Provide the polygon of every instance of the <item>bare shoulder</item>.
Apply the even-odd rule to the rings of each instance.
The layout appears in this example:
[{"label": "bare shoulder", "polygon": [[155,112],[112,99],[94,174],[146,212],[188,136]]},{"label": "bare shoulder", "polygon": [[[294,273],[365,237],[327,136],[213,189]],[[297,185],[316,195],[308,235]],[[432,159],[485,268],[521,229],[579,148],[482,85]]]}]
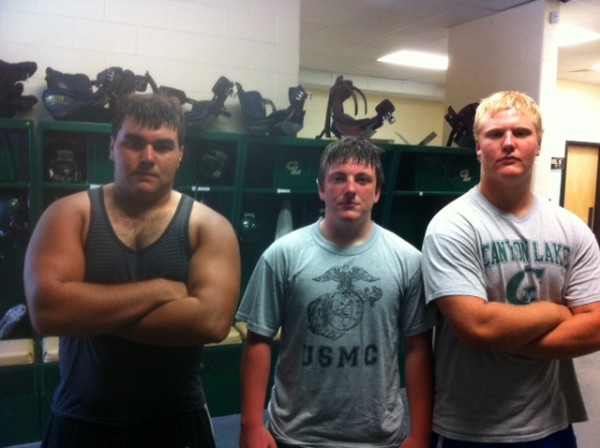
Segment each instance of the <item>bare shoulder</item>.
[{"label": "bare shoulder", "polygon": [[231,226],[230,222],[220,213],[203,203],[195,201],[193,205],[191,219],[194,224],[200,226],[207,226],[220,225]]},{"label": "bare shoulder", "polygon": [[83,236],[87,230],[89,224],[90,208],[90,203],[87,191],[83,191],[56,199],[47,207],[41,217],[37,227],[39,227],[38,231],[50,231],[57,226],[64,232],[71,230],[78,232]]},{"label": "bare shoulder", "polygon": [[213,241],[217,243],[228,240],[235,239],[235,233],[232,225],[228,219],[218,212],[203,203],[195,202],[193,206],[190,221],[190,229],[193,236],[195,235],[200,241],[205,242],[210,239],[220,238],[220,240]]},{"label": "bare shoulder", "polygon": [[49,205],[44,212],[44,214],[51,214],[58,218],[67,219],[71,219],[85,215],[89,215],[90,207],[90,203],[88,193],[86,190],[81,192],[75,193],[64,197],[58,198],[51,203]]}]

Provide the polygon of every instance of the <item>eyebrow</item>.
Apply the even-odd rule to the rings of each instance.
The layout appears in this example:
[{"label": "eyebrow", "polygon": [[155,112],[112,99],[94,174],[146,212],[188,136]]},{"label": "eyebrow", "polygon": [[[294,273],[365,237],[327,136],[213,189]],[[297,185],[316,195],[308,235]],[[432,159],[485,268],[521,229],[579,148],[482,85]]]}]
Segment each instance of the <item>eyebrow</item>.
[{"label": "eyebrow", "polygon": [[330,170],[327,175],[328,176],[341,175],[347,176],[352,175],[356,177],[359,176],[367,176],[372,178],[376,177],[376,174],[368,171],[364,171],[362,170],[355,173],[351,174],[348,173],[343,170],[339,170],[335,169],[337,170]]},{"label": "eyebrow", "polygon": [[[132,133],[126,133],[124,134],[123,135],[123,139],[126,140],[137,141],[148,142],[150,142],[138,134]],[[176,140],[171,138],[161,138],[154,141],[152,145],[157,144],[171,143],[176,146],[177,146]]]},{"label": "eyebrow", "polygon": [[504,132],[507,129],[516,130],[520,130],[535,131],[535,127],[531,127],[526,125],[517,125],[515,126],[511,126],[507,127],[503,126],[494,126],[487,129],[483,130],[484,133],[502,131]]}]

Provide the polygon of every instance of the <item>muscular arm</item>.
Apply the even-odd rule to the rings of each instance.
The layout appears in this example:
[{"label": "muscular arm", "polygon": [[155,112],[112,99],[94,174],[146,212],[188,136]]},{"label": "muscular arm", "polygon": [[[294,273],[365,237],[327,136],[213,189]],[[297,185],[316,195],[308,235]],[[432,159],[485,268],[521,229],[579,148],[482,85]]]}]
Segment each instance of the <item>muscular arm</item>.
[{"label": "muscular arm", "polygon": [[510,349],[509,352],[522,356],[555,359],[571,358],[588,354],[600,350],[600,301],[592,304],[572,308],[572,317],[564,321],[552,330],[533,340],[524,346]]},{"label": "muscular arm", "polygon": [[432,332],[428,332],[404,339],[405,357],[406,386],[410,411],[411,425],[411,433],[400,447],[404,448],[430,447],[433,398],[433,360],[431,336]]},{"label": "muscular arm", "polygon": [[198,202],[194,207],[191,218],[191,243],[194,248],[188,271],[188,285],[189,295],[176,301],[170,301],[154,309],[135,322],[119,329],[115,334],[134,341],[165,346],[205,344],[220,341],[226,337],[231,327],[239,296],[241,272],[239,250],[236,236],[231,225],[224,217]]},{"label": "muscular arm", "polygon": [[38,332],[44,335],[75,336],[92,336],[104,333],[135,321],[163,304],[187,295],[187,287],[183,283],[160,279],[123,285],[103,285],[84,282],[85,263],[83,245],[89,211],[89,201],[87,193],[83,192],[57,201],[50,206],[42,216],[34,231],[26,253],[24,271],[25,292],[33,325]]},{"label": "muscular arm", "polygon": [[513,350],[524,346],[550,331],[571,317],[571,313],[567,307],[548,301],[538,302],[526,305],[514,305],[505,303],[489,302],[477,297],[469,296],[447,296],[435,300],[438,306],[455,337],[470,348],[506,351]]},{"label": "muscular arm", "polygon": [[241,425],[240,448],[276,448],[275,440],[265,426],[263,420],[265,400],[270,372],[272,347],[272,340],[249,331],[244,348],[241,371],[242,393]]}]

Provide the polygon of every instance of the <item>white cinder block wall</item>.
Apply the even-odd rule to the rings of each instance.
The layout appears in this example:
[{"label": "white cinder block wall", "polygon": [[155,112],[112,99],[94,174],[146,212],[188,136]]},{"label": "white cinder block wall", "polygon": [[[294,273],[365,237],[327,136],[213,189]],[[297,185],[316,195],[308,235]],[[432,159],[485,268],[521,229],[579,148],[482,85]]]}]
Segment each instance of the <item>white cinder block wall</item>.
[{"label": "white cinder block wall", "polygon": [[[46,67],[69,73],[83,73],[93,78],[101,71],[111,66],[119,66],[141,75],[148,71],[158,84],[182,89],[192,98],[199,100],[212,98],[212,86],[221,75],[241,83],[246,90],[257,90],[277,104],[288,104],[287,88],[298,84],[300,0],[62,0],[1,0],[0,5],[0,59],[8,62],[35,61],[39,67],[33,78],[27,81],[25,94],[33,94],[39,98],[46,85],[44,78]],[[32,113],[33,118],[48,118],[49,114],[39,103]],[[234,110],[239,103],[230,99]]]}]

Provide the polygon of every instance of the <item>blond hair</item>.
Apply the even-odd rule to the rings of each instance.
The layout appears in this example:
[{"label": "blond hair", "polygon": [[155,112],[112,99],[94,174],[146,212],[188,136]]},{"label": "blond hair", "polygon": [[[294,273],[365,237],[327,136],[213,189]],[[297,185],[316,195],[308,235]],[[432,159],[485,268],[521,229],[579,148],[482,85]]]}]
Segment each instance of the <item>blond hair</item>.
[{"label": "blond hair", "polygon": [[533,115],[535,128],[540,142],[544,131],[541,114],[540,110],[536,102],[530,97],[522,92],[514,91],[500,91],[489,96],[481,100],[475,114],[473,130],[473,137],[477,140],[484,124],[488,119],[497,113],[506,110],[513,109],[522,114],[527,113]]}]

